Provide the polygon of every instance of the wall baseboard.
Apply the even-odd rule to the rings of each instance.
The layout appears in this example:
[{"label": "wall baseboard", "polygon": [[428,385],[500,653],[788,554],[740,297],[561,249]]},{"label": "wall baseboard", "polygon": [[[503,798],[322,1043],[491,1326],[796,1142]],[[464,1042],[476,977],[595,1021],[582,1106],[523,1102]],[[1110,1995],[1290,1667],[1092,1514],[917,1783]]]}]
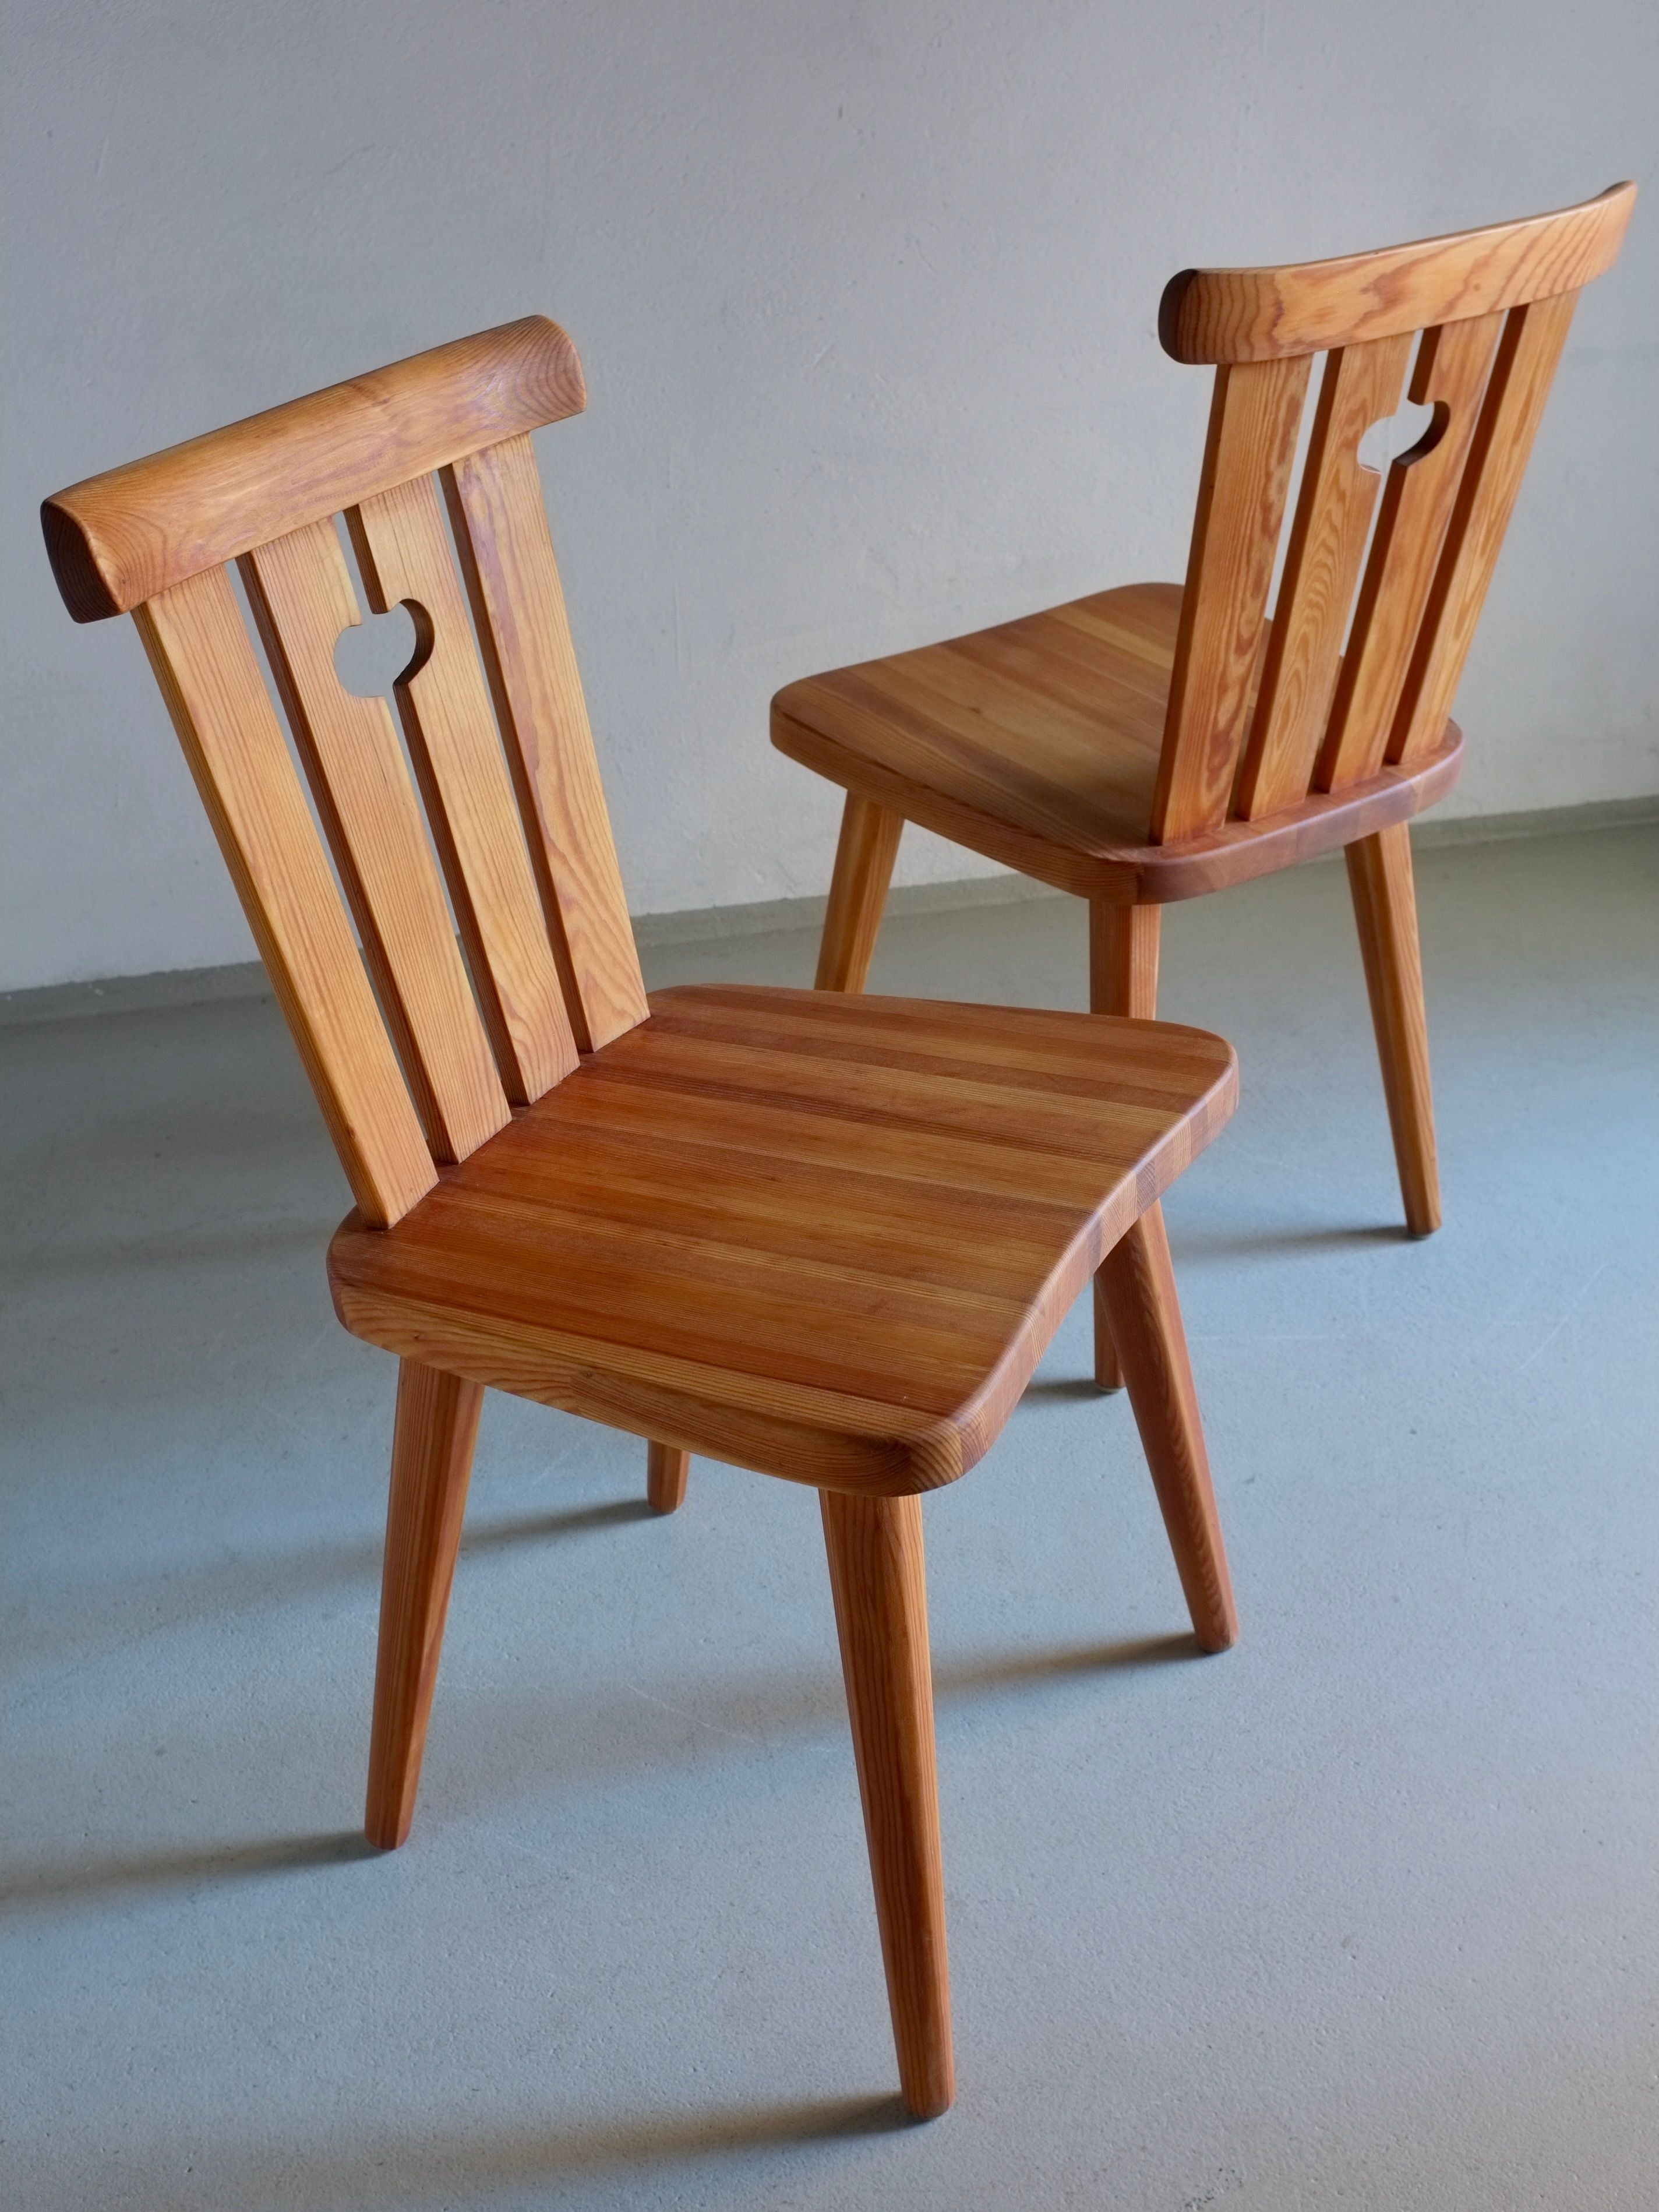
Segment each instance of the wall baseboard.
[{"label": "wall baseboard", "polygon": [[[107,1013],[135,1012],[271,996],[269,981],[259,961],[19,989],[0,995],[0,1028]],[[1548,836],[1629,829],[1659,821],[1659,794],[1552,809],[1430,819],[1413,823],[1413,838],[1416,851]],[[823,894],[635,916],[635,937],[642,949],[820,929],[828,902]],[[890,915],[918,915],[1067,896],[1016,873],[1003,873],[894,889],[886,905]]]}]

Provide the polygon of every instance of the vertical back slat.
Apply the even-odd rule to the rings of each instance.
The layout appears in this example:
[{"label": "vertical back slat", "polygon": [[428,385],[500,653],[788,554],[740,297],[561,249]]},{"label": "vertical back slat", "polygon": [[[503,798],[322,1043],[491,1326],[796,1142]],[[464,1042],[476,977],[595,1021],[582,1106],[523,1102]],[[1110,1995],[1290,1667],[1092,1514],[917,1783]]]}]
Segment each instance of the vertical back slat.
[{"label": "vertical back slat", "polygon": [[1507,321],[1387,748],[1389,763],[1408,763],[1438,742],[1454,696],[1564,345],[1577,297],[1575,292],[1512,309]]},{"label": "vertical back slat", "polygon": [[1223,366],[1218,369],[1151,824],[1154,842],[1170,842],[1217,827],[1226,817],[1258,661],[1265,611],[1310,370],[1308,356]]},{"label": "vertical back slat", "polygon": [[597,1049],[646,1017],[646,999],[531,440],[523,434],[458,461],[442,474],[457,542],[552,939],[566,985],[567,1002],[583,1049]]},{"label": "vertical back slat", "polygon": [[578,1054],[434,483],[424,476],[363,502],[346,515],[369,595],[377,612],[403,600],[419,607],[427,656],[395,689],[410,749],[503,1085],[511,1103],[524,1105],[541,1096],[577,1065]]},{"label": "vertical back slat", "polygon": [[460,1161],[509,1120],[509,1110],[469,986],[392,716],[384,700],[348,693],[335,672],[334,647],[343,629],[361,623],[361,613],[333,521],[310,524],[242,557],[239,565],[392,1035],[434,1154],[442,1161]]},{"label": "vertical back slat", "polygon": [[1327,357],[1234,811],[1240,819],[1256,819],[1305,799],[1338,676],[1343,637],[1382,479],[1359,465],[1358,448],[1367,428],[1398,408],[1413,341],[1407,334],[1334,351]]},{"label": "vertical back slat", "polygon": [[387,1226],[405,1213],[436,1182],[433,1164],[351,933],[226,571],[215,566],[163,591],[135,609],[135,620],[268,971],[301,1052],[362,1215],[372,1225]]},{"label": "vertical back slat", "polygon": [[1332,711],[1314,777],[1318,789],[1333,792],[1378,773],[1479,416],[1480,403],[1503,325],[1504,315],[1495,313],[1425,331],[1413,372],[1409,398],[1447,410],[1442,434],[1426,452],[1400,457],[1390,465]]}]

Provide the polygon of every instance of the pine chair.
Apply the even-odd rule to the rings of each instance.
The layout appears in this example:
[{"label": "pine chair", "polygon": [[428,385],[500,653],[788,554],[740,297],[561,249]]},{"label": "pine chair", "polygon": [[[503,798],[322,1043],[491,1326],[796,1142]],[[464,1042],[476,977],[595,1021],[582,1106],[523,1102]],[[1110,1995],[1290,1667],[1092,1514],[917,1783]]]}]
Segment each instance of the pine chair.
[{"label": "pine chair", "polygon": [[[1218,366],[1186,581],[1122,586],[985,631],[792,684],[773,701],[772,744],[848,792],[816,981],[822,990],[862,991],[904,821],[910,820],[1089,902],[1090,1003],[1095,1012],[1151,1018],[1156,1009],[1161,908],[1344,848],[1409,1232],[1426,1236],[1441,1217],[1408,820],[1453,787],[1462,744],[1449,711],[1580,289],[1613,264],[1636,196],[1626,183],[1564,212],[1340,259],[1276,269],[1184,271],[1165,288],[1159,337],[1176,361]],[[1364,434],[1399,410],[1402,390],[1431,419],[1382,477],[1358,459]],[[1096,1305],[1097,1380],[1109,1389],[1122,1381],[1103,1288]],[[1296,501],[1288,498],[1315,354],[1325,355]],[[1271,616],[1268,599],[1282,541],[1283,567]]]},{"label": "pine chair", "polygon": [[[389,1849],[409,1833],[483,1387],[509,1390],[647,1438],[651,1501],[672,1510],[692,1451],[818,1488],[903,2096],[918,2116],[949,2105],[952,2073],[920,1498],[970,1468],[996,1437],[1068,1304],[1097,1269],[1199,1644],[1216,1651],[1235,1640],[1235,1615],[1158,1198],[1231,1115],[1237,1078],[1230,1048],[1199,1030],[1081,1016],[727,987],[643,992],[528,434],[584,406],[578,358],[562,331],[536,317],[410,359],[80,484],[45,503],[45,536],[63,597],[78,621],[131,612],[357,1201],[328,1252],[336,1311],[349,1330],[400,1358],[369,1771],[367,1833]],[[344,690],[332,654],[361,611],[335,518],[342,512],[370,607],[411,609],[418,647],[395,688],[413,780],[386,703]],[[234,559],[316,810],[319,836],[227,568]]]}]

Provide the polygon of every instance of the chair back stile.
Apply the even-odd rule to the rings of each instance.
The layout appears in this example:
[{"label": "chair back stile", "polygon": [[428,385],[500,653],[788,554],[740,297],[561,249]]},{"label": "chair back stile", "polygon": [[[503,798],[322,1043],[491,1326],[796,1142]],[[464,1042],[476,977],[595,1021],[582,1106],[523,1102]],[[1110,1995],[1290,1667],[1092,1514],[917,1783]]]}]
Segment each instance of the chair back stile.
[{"label": "chair back stile", "polygon": [[[66,605],[80,621],[131,611],[365,1221],[389,1226],[434,1186],[436,1164],[456,1163],[647,1011],[528,433],[583,406],[580,370],[568,337],[550,321],[532,317],[298,401],[59,493],[42,511],[48,546]],[[414,783],[386,702],[348,694],[333,667],[337,639],[362,617],[335,524],[343,515],[371,609],[410,608],[417,650],[394,687]],[[344,896],[343,908],[226,569],[237,565]]]},{"label": "chair back stile", "polygon": [[[1159,318],[1164,346],[1177,361],[1215,363],[1217,373],[1150,827],[1154,843],[1205,836],[1231,818],[1253,822],[1416,763],[1446,743],[1446,720],[1579,291],[1615,258],[1636,194],[1626,184],[1561,213],[1334,261],[1275,270],[1188,270],[1167,287]],[[1381,476],[1358,463],[1365,430],[1399,409],[1402,389],[1431,414],[1424,434]],[[1295,505],[1288,494],[1313,362],[1325,354]],[[1285,552],[1272,620],[1267,605],[1282,535]]]}]

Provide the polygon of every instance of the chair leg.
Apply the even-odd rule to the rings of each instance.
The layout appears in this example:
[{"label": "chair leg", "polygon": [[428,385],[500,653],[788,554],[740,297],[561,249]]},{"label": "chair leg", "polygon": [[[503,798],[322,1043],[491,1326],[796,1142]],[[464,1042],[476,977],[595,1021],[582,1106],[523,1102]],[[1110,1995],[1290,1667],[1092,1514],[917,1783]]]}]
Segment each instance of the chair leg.
[{"label": "chair leg", "polygon": [[1348,846],[1346,857],[1407,1226],[1413,1236],[1426,1236],[1441,1225],[1441,1210],[1419,945],[1408,823],[1401,823]]},{"label": "chair leg", "polygon": [[483,1391],[483,1386],[404,1360],[399,1365],[365,1827],[368,1840],[384,1849],[394,1849],[408,1837],[413,1813]]},{"label": "chair leg", "polygon": [[1161,1208],[1155,1204],[1118,1243],[1097,1274],[1122,1363],[1133,1407],[1196,1636],[1205,1650],[1219,1651],[1237,1641],[1237,1621]]},{"label": "chair leg", "polygon": [[846,799],[815,981],[817,989],[860,993],[864,988],[903,825],[902,816],[849,791]]},{"label": "chair leg", "polygon": [[[1090,1012],[1150,1020],[1156,1017],[1161,915],[1161,908],[1154,905],[1121,906],[1093,900],[1090,905]],[[1123,1386],[1122,1370],[1112,1339],[1103,1282],[1097,1275],[1094,1297],[1095,1381],[1101,1390],[1115,1391]]]},{"label": "chair leg", "polygon": [[675,1511],[683,1502],[686,1492],[690,1454],[653,1440],[648,1445],[647,1472],[647,1500],[653,1511],[665,1515]]},{"label": "chair leg", "polygon": [[823,1492],[819,1496],[903,2100],[917,2118],[936,2118],[953,2101],[954,2079],[920,1499]]}]

